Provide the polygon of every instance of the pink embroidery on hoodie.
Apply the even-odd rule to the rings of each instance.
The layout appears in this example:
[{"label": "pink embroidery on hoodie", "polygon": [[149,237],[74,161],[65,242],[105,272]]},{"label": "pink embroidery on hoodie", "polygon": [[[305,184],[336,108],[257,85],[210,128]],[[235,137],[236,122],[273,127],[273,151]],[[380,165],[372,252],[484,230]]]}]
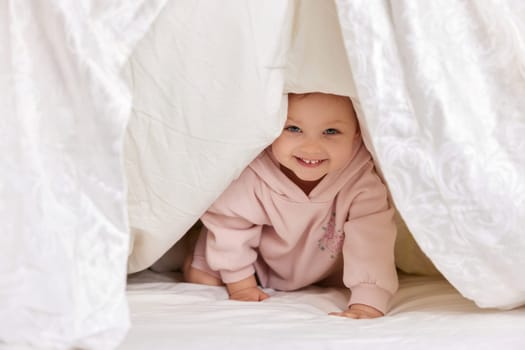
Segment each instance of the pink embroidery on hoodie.
[{"label": "pink embroidery on hoodie", "polygon": [[321,228],[325,231],[325,233],[322,238],[318,241],[318,245],[321,250],[326,250],[330,252],[330,256],[333,260],[341,252],[344,239],[344,233],[340,230],[335,230],[335,212],[333,212],[330,217],[330,219],[327,226]]}]

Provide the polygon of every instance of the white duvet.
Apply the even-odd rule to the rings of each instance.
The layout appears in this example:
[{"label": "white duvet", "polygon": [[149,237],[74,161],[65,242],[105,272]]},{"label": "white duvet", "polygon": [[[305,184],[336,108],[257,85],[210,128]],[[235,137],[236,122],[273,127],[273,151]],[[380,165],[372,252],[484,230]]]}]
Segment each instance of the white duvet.
[{"label": "white duvet", "polygon": [[[511,308],[525,303],[525,137],[525,3],[516,0],[427,2],[372,0],[303,0],[147,1],[53,0],[45,4],[26,0],[8,0],[0,5],[0,169],[0,219],[3,229],[0,257],[0,345],[31,344],[38,347],[111,349],[122,339],[128,326],[125,287],[126,263],[131,273],[148,267],[176,242],[249,161],[279,134],[286,111],[286,91],[321,91],[349,95],[355,102],[367,143],[392,194],[393,203],[423,252],[462,295],[481,307]],[[414,244],[404,244],[410,235],[402,229],[397,262],[406,271],[428,272],[429,261],[414,259]]]}]

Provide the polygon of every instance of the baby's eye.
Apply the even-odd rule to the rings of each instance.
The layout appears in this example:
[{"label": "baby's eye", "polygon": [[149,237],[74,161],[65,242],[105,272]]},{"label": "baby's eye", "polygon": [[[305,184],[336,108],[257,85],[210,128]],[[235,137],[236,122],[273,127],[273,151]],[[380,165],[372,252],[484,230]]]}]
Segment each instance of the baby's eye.
[{"label": "baby's eye", "polygon": [[341,133],[336,129],[332,128],[328,128],[330,129],[326,129],[323,133],[327,135],[333,135]]},{"label": "baby's eye", "polygon": [[301,129],[299,127],[295,126],[288,126],[284,128],[284,130],[289,132],[296,133],[300,133],[301,131]]}]

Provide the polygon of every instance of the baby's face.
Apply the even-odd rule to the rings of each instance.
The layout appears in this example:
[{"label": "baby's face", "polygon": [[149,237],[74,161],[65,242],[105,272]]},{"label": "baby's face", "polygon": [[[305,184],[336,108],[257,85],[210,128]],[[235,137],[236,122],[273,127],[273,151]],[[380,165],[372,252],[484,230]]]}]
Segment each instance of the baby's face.
[{"label": "baby's face", "polygon": [[318,93],[305,95],[289,95],[288,116],[283,132],[274,142],[271,148],[274,156],[282,166],[293,172],[298,178],[304,181],[315,181],[320,179],[328,173],[342,168],[350,161],[353,142],[358,133],[357,122],[351,101],[347,97]]}]

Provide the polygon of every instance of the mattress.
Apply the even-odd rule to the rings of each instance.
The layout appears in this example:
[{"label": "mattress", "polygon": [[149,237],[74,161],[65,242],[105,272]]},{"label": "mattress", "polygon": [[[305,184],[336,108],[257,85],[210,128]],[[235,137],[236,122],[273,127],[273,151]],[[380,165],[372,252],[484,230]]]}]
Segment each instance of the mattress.
[{"label": "mattress", "polygon": [[371,320],[355,320],[331,316],[327,313],[343,308],[348,297],[346,290],[333,288],[311,287],[293,292],[280,292],[267,289],[272,298],[260,303],[230,301],[224,288],[184,283],[180,283],[180,273],[158,273],[148,270],[129,276],[127,290],[132,326],[119,350],[166,349],[273,349],[401,349],[405,350],[414,349],[525,349],[525,307],[507,311],[478,308],[474,303],[463,297],[442,277],[400,275],[400,289],[393,300],[391,311],[383,318]]}]

